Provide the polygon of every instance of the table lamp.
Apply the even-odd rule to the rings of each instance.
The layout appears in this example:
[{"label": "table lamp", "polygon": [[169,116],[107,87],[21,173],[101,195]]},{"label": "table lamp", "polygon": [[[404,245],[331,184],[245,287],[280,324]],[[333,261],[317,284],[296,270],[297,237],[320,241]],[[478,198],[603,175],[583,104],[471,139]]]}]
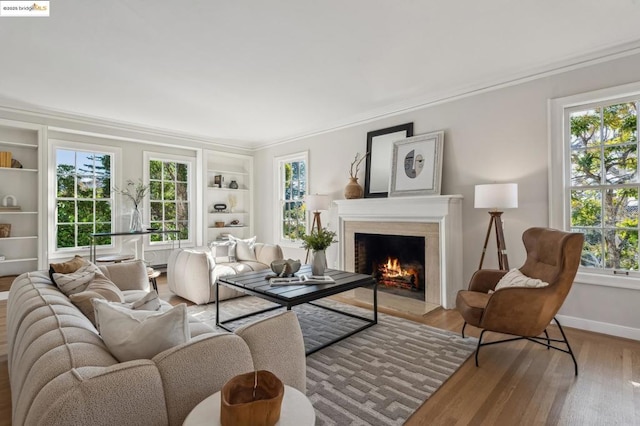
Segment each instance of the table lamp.
[{"label": "table lamp", "polygon": [[504,209],[518,207],[518,187],[516,183],[507,183],[503,184],[484,184],[475,186],[475,196],[474,207],[477,208],[489,209],[490,219],[478,270],[483,268],[482,267],[492,227],[496,227],[496,238],[499,269],[504,270],[509,270],[506,246],[504,237],[502,215]]}]

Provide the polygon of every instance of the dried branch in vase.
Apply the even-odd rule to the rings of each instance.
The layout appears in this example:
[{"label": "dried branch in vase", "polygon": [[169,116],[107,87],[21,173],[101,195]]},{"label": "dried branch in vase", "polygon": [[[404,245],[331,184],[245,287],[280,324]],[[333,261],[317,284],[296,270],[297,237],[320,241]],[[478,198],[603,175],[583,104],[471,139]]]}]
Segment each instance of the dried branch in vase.
[{"label": "dried branch in vase", "polygon": [[357,178],[359,171],[360,166],[362,162],[369,154],[369,152],[366,152],[361,158],[359,153],[356,153],[354,160],[351,162],[350,171],[350,177],[353,178]]}]

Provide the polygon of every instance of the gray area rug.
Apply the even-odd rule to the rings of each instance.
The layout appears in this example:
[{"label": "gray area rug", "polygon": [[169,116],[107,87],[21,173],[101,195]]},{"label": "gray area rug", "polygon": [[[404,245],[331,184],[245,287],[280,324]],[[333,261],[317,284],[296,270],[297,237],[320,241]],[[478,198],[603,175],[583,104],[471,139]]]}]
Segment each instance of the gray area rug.
[{"label": "gray area rug", "polygon": [[[463,339],[456,334],[385,314],[378,314],[378,324],[319,351],[307,357],[307,394],[316,411],[317,425],[400,425],[450,377],[475,350],[477,340],[473,338]],[[292,308],[298,315],[307,348],[331,340],[337,333],[343,334],[362,325],[362,321],[306,304]],[[242,297],[221,302],[220,312],[222,320],[275,305],[255,297]],[[199,306],[189,306],[189,313],[215,328],[215,304]],[[370,318],[372,311],[325,299],[318,303]],[[228,324],[232,329],[260,318],[275,314],[277,310]]]}]

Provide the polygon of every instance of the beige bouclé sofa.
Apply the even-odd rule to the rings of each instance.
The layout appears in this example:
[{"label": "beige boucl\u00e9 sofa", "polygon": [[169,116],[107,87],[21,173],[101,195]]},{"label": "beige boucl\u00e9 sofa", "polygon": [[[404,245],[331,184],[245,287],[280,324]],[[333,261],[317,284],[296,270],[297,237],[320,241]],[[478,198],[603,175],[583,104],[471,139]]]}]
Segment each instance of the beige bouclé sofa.
[{"label": "beige boucl\u00e9 sofa", "polygon": [[[166,350],[152,358],[120,362],[108,351],[95,327],[51,281],[46,270],[21,274],[14,281],[9,294],[7,315],[8,362],[12,402],[12,422],[13,426],[30,425],[180,425],[192,408],[205,398],[221,389],[224,383],[236,375],[259,369],[271,370],[286,384],[306,392],[306,363],[302,335],[295,313],[288,312],[250,324],[232,333],[218,333],[205,324],[190,318],[191,341]],[[102,271],[123,291],[126,301],[136,300],[149,286],[145,266],[140,262],[101,266]]]},{"label": "beige boucl\u00e9 sofa", "polygon": [[[274,244],[256,243],[252,249],[255,260],[251,259],[239,258],[232,262],[216,262],[210,247],[180,248],[172,251],[167,262],[167,282],[171,291],[179,296],[198,304],[206,304],[215,302],[215,282],[219,277],[233,275],[241,273],[261,270],[269,268],[272,261],[283,259],[282,247]],[[244,294],[221,285],[219,291],[220,301],[244,295]]]}]

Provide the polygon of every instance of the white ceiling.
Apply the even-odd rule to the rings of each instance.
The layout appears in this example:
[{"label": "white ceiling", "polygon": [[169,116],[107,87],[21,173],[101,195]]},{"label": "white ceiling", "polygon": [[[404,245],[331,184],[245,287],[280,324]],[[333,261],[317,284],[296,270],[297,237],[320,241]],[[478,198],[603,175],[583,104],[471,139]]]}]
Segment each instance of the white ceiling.
[{"label": "white ceiling", "polygon": [[223,0],[112,0],[108,1],[52,0],[50,18],[0,18],[0,104],[7,106],[26,104],[32,109],[70,113],[202,136],[211,139],[228,139],[245,148],[264,145],[373,118],[608,53],[640,47],[640,0],[451,0],[447,1],[373,0]]}]

